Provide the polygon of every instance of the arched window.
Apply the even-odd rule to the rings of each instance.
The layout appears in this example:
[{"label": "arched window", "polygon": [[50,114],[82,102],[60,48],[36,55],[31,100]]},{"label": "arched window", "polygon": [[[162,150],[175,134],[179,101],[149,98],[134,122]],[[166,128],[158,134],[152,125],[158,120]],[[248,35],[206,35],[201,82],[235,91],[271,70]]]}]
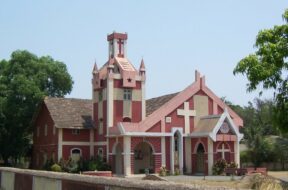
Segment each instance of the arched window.
[{"label": "arched window", "polygon": [[104,155],[103,148],[98,148],[97,154],[99,159],[102,160],[103,160]]},{"label": "arched window", "polygon": [[127,117],[124,117],[123,120],[123,122],[131,122],[131,118]]},{"label": "arched window", "polygon": [[81,149],[77,148],[73,148],[71,151],[71,159],[74,161],[79,161],[81,156]]}]

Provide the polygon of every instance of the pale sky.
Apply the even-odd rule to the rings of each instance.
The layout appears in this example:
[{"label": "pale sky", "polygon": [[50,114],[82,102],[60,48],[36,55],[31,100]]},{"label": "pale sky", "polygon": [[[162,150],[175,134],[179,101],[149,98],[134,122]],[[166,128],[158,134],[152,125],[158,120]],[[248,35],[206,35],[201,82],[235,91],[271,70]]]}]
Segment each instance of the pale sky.
[{"label": "pale sky", "polygon": [[[262,29],[270,28],[277,24],[283,24],[282,15],[288,4],[288,0],[248,0],[234,1],[228,0],[212,1],[199,1],[189,0],[185,1],[153,0],[129,0],[113,1],[87,0],[83,1],[69,0],[58,1],[54,0],[45,1],[41,0],[11,0],[7,1],[1,0],[0,5],[0,59],[9,59],[11,53],[18,49],[30,51],[38,56],[49,55],[55,59],[65,63],[74,81],[73,92],[66,97],[83,98],[91,98],[91,73],[95,59],[99,68],[108,60],[108,48],[106,38],[107,34],[115,31],[128,33],[128,58],[138,70],[142,56],[146,65],[147,74],[146,97],[150,98],[183,90],[194,81],[194,69],[200,70],[201,74],[206,76],[206,83],[213,92],[220,97],[224,97],[236,104],[245,105],[256,97],[258,93],[246,93],[246,78],[240,75],[234,76],[232,71],[240,59],[255,51],[253,47],[257,33]],[[272,92],[266,92],[263,97],[272,97]]]}]

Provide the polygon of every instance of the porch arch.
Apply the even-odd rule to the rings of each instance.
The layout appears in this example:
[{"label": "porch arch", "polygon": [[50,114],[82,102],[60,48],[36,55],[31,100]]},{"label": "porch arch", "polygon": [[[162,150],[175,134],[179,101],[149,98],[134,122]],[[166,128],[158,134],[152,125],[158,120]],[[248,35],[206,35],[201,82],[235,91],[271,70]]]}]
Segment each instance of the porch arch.
[{"label": "porch arch", "polygon": [[135,147],[133,151],[134,151],[134,174],[136,174],[145,173],[145,169],[149,169],[150,172],[153,173],[155,172],[155,168],[154,147],[149,142],[145,141],[138,143]]}]

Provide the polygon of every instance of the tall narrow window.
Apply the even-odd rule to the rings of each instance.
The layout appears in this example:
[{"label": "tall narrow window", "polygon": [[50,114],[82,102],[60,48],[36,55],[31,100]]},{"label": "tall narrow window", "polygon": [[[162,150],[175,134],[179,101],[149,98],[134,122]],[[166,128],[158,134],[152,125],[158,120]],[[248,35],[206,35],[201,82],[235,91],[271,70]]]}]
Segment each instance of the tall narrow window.
[{"label": "tall narrow window", "polygon": [[53,129],[53,135],[57,134],[56,133],[56,126],[54,124]]},{"label": "tall narrow window", "polygon": [[99,123],[98,121],[99,125],[99,126],[98,130],[100,136],[101,135],[103,134],[103,119],[99,119]]},{"label": "tall narrow window", "polygon": [[47,124],[45,124],[44,129],[44,135],[47,136],[48,127]]},{"label": "tall narrow window", "polygon": [[123,98],[125,100],[131,100],[132,98],[132,90],[130,89],[124,89]]},{"label": "tall narrow window", "polygon": [[80,160],[81,154],[81,149],[77,148],[73,148],[71,151],[71,159],[76,162]]},{"label": "tall narrow window", "polygon": [[103,92],[101,91],[99,91],[99,102],[103,100]]},{"label": "tall narrow window", "polygon": [[98,150],[97,154],[99,159],[102,160],[103,160],[103,156],[104,156],[103,152],[103,148],[98,148]]}]

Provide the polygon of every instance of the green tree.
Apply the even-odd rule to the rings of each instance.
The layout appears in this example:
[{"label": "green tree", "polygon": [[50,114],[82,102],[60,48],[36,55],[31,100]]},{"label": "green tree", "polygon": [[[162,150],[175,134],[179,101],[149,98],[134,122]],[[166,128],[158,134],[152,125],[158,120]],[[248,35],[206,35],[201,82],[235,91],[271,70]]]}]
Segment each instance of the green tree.
[{"label": "green tree", "polygon": [[273,125],[273,112],[274,104],[272,100],[261,100],[256,98],[253,103],[248,101],[248,106],[242,107],[238,105],[233,105],[231,102],[224,99],[225,103],[231,107],[244,121],[244,127],[240,129],[244,136],[244,141],[248,148],[248,151],[242,153],[242,158],[248,159],[250,161],[256,166],[262,165],[260,164],[265,161],[269,161],[273,160],[272,152],[273,148],[272,144],[264,136],[271,135],[278,135],[279,133]]},{"label": "green tree", "polygon": [[285,24],[279,26],[277,25],[270,29],[261,30],[258,34],[256,38],[255,46],[257,50],[254,54],[251,54],[244,58],[238,63],[233,72],[235,74],[241,73],[246,75],[249,81],[247,88],[248,91],[253,91],[260,85],[265,89],[274,89],[277,108],[275,109],[275,113],[274,117],[275,121],[279,127],[283,132],[288,132],[288,78],[287,74],[288,66],[287,58],[288,54],[288,10],[287,8],[283,15],[283,17]]},{"label": "green tree", "polygon": [[0,154],[6,165],[9,157],[16,159],[24,155],[27,151],[31,138],[32,131],[31,122],[32,118],[37,106],[45,96],[50,96],[61,97],[71,92],[73,83],[72,79],[68,72],[65,64],[55,60],[48,56],[37,57],[37,56],[27,51],[21,51],[19,50],[12,53],[10,60],[4,60],[0,61]]}]

